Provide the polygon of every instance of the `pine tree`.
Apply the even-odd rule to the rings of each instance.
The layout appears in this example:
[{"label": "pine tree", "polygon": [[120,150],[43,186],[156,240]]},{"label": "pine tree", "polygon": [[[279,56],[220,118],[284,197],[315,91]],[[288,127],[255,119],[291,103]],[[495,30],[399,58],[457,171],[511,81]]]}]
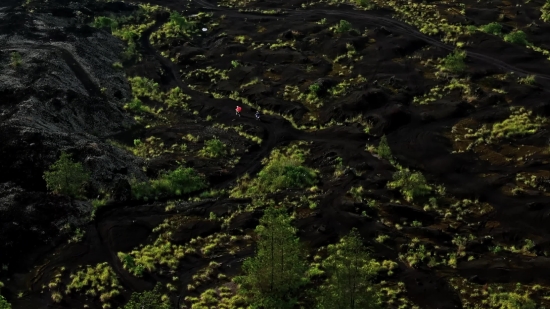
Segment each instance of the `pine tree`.
[{"label": "pine tree", "polygon": [[238,278],[237,282],[241,284],[242,292],[249,297],[254,307],[274,309],[281,308],[291,308],[295,300],[295,293],[305,282],[305,273],[308,268],[299,242],[299,238],[295,236],[296,230],[291,224],[291,219],[284,211],[270,207],[265,212],[256,231],[259,237],[257,251],[255,256],[246,260],[242,267],[244,275]]},{"label": "pine tree", "polygon": [[341,239],[339,243],[327,246],[329,255],[322,265],[325,270],[328,277],[327,281],[322,285],[318,294],[318,309],[371,309],[380,308],[378,294],[371,282],[372,277],[377,273],[378,264],[372,258],[362,243],[362,239],[355,228],[349,234]]},{"label": "pine tree", "polygon": [[62,153],[58,161],[50,166],[50,171],[46,171],[43,177],[46,182],[48,189],[52,190],[54,193],[61,194],[73,197],[77,197],[80,195],[83,184],[89,180],[90,175],[79,162],[73,162],[70,154]]}]

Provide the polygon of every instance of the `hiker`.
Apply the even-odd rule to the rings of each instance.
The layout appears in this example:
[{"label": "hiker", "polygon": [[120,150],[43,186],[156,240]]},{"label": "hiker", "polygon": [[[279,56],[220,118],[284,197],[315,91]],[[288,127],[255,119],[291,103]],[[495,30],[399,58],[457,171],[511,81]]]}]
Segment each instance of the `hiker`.
[{"label": "hiker", "polygon": [[240,117],[241,116],[240,113],[242,109],[240,106],[237,106],[236,109],[236,115]]},{"label": "hiker", "polygon": [[258,109],[255,114],[256,120],[260,120],[260,113]]}]

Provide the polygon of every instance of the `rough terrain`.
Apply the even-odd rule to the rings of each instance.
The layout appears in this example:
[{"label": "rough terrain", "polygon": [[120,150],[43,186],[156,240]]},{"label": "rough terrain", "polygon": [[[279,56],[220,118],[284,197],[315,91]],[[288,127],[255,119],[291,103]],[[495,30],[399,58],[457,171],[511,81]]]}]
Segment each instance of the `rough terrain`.
[{"label": "rough terrain", "polygon": [[[372,1],[377,6],[366,10],[346,1],[152,0],[135,3],[51,0],[47,2],[30,0],[24,6],[22,1],[4,1],[0,9],[0,260],[1,293],[16,308],[100,308],[107,303],[121,307],[132,292],[151,289],[157,281],[176,287],[167,293],[172,301],[226,283],[216,278],[190,290],[195,274],[214,260],[222,265],[217,271],[231,278],[244,258],[254,253],[245,236],[251,234],[262,212],[253,197],[231,197],[228,193],[246,173],[253,178],[274,149],[299,144],[309,150],[304,165],[320,170],[316,191],[292,189],[267,196],[294,211],[301,241],[312,251],[335,241],[356,226],[378,259],[398,262],[398,269],[382,283],[398,296],[387,304],[392,308],[471,308],[489,297],[480,291],[525,291],[541,305],[550,305],[550,253],[549,158],[550,24],[540,19],[543,1],[443,2]],[[165,222],[174,222],[170,243],[180,245],[199,243],[199,253],[184,256],[175,269],[162,269],[137,278],[125,269],[118,255],[161,238],[152,230]],[[183,160],[208,179],[209,189],[177,199],[133,200],[125,192],[133,179],[154,178],[161,170],[173,170]],[[92,173],[85,202],[49,194],[41,175],[63,151],[68,151]],[[108,263],[122,291],[107,302],[80,292],[64,293],[70,277],[81,266]],[[185,106],[167,106],[158,100],[142,99],[150,112],[141,112],[126,107],[133,96],[128,78],[137,76],[154,80],[164,94],[178,86],[187,97]],[[120,58],[129,42],[112,35],[112,29],[89,26],[98,16],[127,16],[139,12],[137,47],[130,60]],[[398,190],[387,188],[395,172],[402,167],[424,174],[432,189],[429,195],[409,202]],[[162,30],[174,10],[195,23],[194,30],[171,38]],[[199,155],[205,141],[216,136],[233,151],[219,160]],[[466,51],[465,68],[450,70],[443,59],[457,49]],[[395,160],[380,157],[376,150],[384,135]],[[530,45],[510,41],[506,34],[521,29]],[[495,21],[502,25],[499,36],[479,29]],[[347,20],[353,29],[339,32],[333,27]],[[140,12],[136,3],[161,6]],[[151,147],[139,153],[135,139]],[[234,106],[243,105],[242,117],[235,117]],[[104,200],[106,205],[94,208],[91,200]],[[263,111],[262,122],[254,119],[255,110]],[[20,54],[20,64],[14,65],[13,52]],[[240,241],[223,246],[231,235]]]}]

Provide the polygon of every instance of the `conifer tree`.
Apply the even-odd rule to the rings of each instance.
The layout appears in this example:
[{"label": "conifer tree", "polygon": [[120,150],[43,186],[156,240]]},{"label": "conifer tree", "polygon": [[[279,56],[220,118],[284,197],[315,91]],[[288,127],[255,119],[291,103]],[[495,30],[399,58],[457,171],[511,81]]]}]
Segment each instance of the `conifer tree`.
[{"label": "conifer tree", "polygon": [[322,265],[328,276],[326,282],[322,285],[318,294],[318,309],[371,309],[380,308],[380,303],[378,294],[371,282],[372,277],[377,273],[378,264],[370,256],[367,250],[362,243],[362,239],[355,228],[349,234],[341,239],[339,243],[327,246],[329,255]]},{"label": "conifer tree", "polygon": [[267,308],[274,309],[291,308],[295,300],[295,293],[305,282],[305,274],[307,266],[295,229],[291,224],[291,218],[282,210],[269,207],[265,212],[256,231],[259,237],[256,255],[246,260],[242,267],[244,275],[238,278],[237,282],[241,284],[241,291],[250,298],[254,308]]}]

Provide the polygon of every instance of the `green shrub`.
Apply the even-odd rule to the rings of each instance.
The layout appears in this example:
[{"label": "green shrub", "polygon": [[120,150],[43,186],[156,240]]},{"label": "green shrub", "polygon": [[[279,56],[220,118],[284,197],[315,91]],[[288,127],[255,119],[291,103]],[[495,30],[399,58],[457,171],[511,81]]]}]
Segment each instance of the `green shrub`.
[{"label": "green shrub", "polygon": [[118,27],[118,23],[115,19],[104,16],[99,16],[94,18],[93,27],[100,28],[110,28],[112,32],[113,31]]},{"label": "green shrub", "polygon": [[424,176],[419,172],[411,172],[408,168],[404,168],[399,170],[393,174],[393,181],[389,182],[387,186],[391,189],[398,189],[406,200],[410,202],[416,198],[427,195],[431,192],[432,188],[428,185],[426,180]]},{"label": "green shrub", "polygon": [[204,147],[200,152],[201,155],[207,157],[214,158],[218,158],[224,156],[226,153],[226,145],[221,141],[217,138],[216,138],[209,140],[205,141],[205,146]]},{"label": "green shrub", "polygon": [[176,169],[176,170],[168,172],[162,172],[159,178],[143,182],[132,181],[132,194],[137,199],[143,199],[164,197],[177,196],[189,193],[203,189],[207,187],[207,183],[203,176],[199,175],[193,168],[188,168],[181,166]]},{"label": "green shrub", "polygon": [[527,40],[527,36],[524,32],[520,30],[516,30],[504,36],[504,41],[507,42],[524,46],[529,45],[529,43]]},{"label": "green shrub", "polygon": [[311,169],[302,165],[303,161],[296,157],[281,155],[283,154],[276,154],[267,165],[258,173],[257,182],[258,187],[261,192],[275,192],[283,189],[292,188],[301,188],[314,185],[316,182],[316,173]]},{"label": "green shrub", "polygon": [[319,85],[315,83],[309,86],[309,90],[312,94],[313,93],[317,94],[321,89]]},{"label": "green shrub", "polygon": [[481,26],[480,29],[482,31],[491,34],[499,36],[502,34],[502,25],[496,22],[493,22],[486,25]]},{"label": "green shrub", "polygon": [[366,8],[370,8],[374,6],[372,0],[355,0],[357,5]]},{"label": "green shrub", "polygon": [[457,50],[454,51],[454,52],[445,57],[442,61],[442,66],[443,70],[448,71],[448,72],[457,74],[462,73],[466,70],[467,67],[465,63],[466,53],[465,51]]},{"label": "green shrub", "polygon": [[129,301],[122,309],[168,309],[172,308],[168,300],[162,297],[161,290],[161,284],[157,283],[153,290],[149,291],[145,291],[140,293],[136,292],[133,293]]},{"label": "green shrub", "polygon": [[550,20],[550,0],[547,0],[545,4],[541,7],[541,19],[545,22],[549,22]]},{"label": "green shrub", "polygon": [[0,297],[0,309],[10,309],[12,308],[10,302],[9,304],[1,294]]},{"label": "green shrub", "polygon": [[194,23],[187,21],[187,19],[176,12],[172,12],[170,16],[170,23],[177,27],[180,31],[185,31],[193,28],[194,27]]},{"label": "green shrub", "polygon": [[46,182],[47,188],[51,190],[55,193],[75,197],[80,197],[82,192],[83,186],[89,179],[90,177],[89,173],[85,170],[81,163],[71,161],[71,155],[63,152],[60,157],[60,159],[50,166],[50,171],[45,171],[43,178]]},{"label": "green shrub", "polygon": [[506,309],[536,309],[537,307],[535,302],[526,294],[521,295],[516,293],[499,293],[490,295],[490,302],[493,308]]},{"label": "green shrub", "polygon": [[347,32],[351,30],[352,28],[352,27],[351,23],[345,20],[340,20],[339,24],[336,26],[335,31],[339,33]]}]

